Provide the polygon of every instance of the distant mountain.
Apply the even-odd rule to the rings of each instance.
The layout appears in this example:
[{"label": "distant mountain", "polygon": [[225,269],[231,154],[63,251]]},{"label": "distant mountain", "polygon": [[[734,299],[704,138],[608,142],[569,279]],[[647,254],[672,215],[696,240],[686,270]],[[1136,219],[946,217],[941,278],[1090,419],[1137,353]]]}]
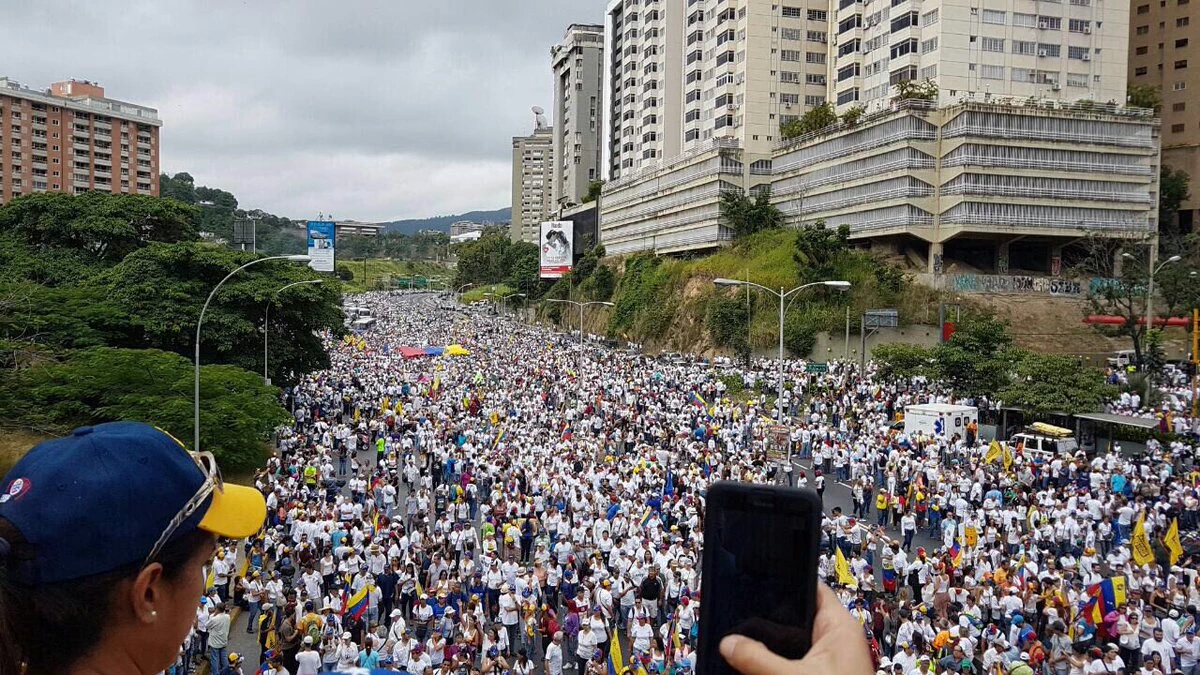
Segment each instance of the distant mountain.
[{"label": "distant mountain", "polygon": [[473,211],[459,215],[452,215],[432,217],[423,219],[411,219],[388,222],[384,223],[389,233],[404,234],[412,234],[422,230],[435,230],[448,233],[452,223],[465,220],[475,222],[491,222],[499,224],[508,224],[511,219],[511,208],[503,208],[498,210],[488,211]]}]

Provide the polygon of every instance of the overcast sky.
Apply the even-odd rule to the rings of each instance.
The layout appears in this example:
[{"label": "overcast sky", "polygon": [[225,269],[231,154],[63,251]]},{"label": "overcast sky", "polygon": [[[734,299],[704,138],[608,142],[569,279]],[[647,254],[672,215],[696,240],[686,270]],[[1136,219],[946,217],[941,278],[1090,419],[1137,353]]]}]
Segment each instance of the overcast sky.
[{"label": "overcast sky", "polygon": [[533,128],[532,104],[549,108],[553,88],[548,49],[561,38],[568,23],[603,23],[604,0],[226,0],[0,0],[0,73],[38,90],[70,77],[99,81],[111,97],[157,108],[163,121],[161,163],[165,172],[189,171],[198,183],[233,191],[243,206],[299,218],[327,212],[340,219],[385,220],[498,208],[510,205],[511,136],[527,134]]}]

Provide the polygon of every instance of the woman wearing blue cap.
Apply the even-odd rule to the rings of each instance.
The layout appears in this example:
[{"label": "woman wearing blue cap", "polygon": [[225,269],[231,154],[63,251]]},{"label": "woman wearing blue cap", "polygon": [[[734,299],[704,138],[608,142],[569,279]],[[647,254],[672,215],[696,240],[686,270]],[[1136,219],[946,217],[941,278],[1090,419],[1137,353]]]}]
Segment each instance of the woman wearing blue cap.
[{"label": "woman wearing blue cap", "polygon": [[211,453],[192,453],[168,434],[142,423],[118,422],[77,429],[70,436],[38,444],[16,464],[0,484],[0,673],[28,675],[58,674],[77,675],[156,674],[174,662],[195,618],[196,599],[204,593],[204,566],[214,554],[218,537],[241,539],[257,532],[265,520],[265,500],[256,489],[224,484]]}]

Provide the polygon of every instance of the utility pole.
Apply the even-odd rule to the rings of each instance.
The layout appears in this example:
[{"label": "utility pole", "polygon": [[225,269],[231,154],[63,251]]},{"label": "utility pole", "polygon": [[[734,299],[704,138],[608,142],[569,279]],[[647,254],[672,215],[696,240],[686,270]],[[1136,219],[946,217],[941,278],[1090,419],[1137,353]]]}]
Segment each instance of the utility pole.
[{"label": "utility pole", "polygon": [[1193,309],[1192,336],[1192,350],[1191,359],[1193,367],[1192,382],[1192,399],[1191,416],[1194,418],[1200,415],[1200,397],[1198,397],[1198,384],[1200,384],[1200,309]]}]

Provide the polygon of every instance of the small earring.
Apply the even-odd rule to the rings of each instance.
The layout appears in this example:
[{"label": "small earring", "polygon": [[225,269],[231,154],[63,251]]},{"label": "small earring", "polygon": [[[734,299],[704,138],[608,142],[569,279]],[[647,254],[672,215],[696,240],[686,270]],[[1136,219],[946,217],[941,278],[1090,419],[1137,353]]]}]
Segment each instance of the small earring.
[{"label": "small earring", "polygon": [[157,611],[153,610],[150,613],[150,618],[152,621],[157,619]]}]

